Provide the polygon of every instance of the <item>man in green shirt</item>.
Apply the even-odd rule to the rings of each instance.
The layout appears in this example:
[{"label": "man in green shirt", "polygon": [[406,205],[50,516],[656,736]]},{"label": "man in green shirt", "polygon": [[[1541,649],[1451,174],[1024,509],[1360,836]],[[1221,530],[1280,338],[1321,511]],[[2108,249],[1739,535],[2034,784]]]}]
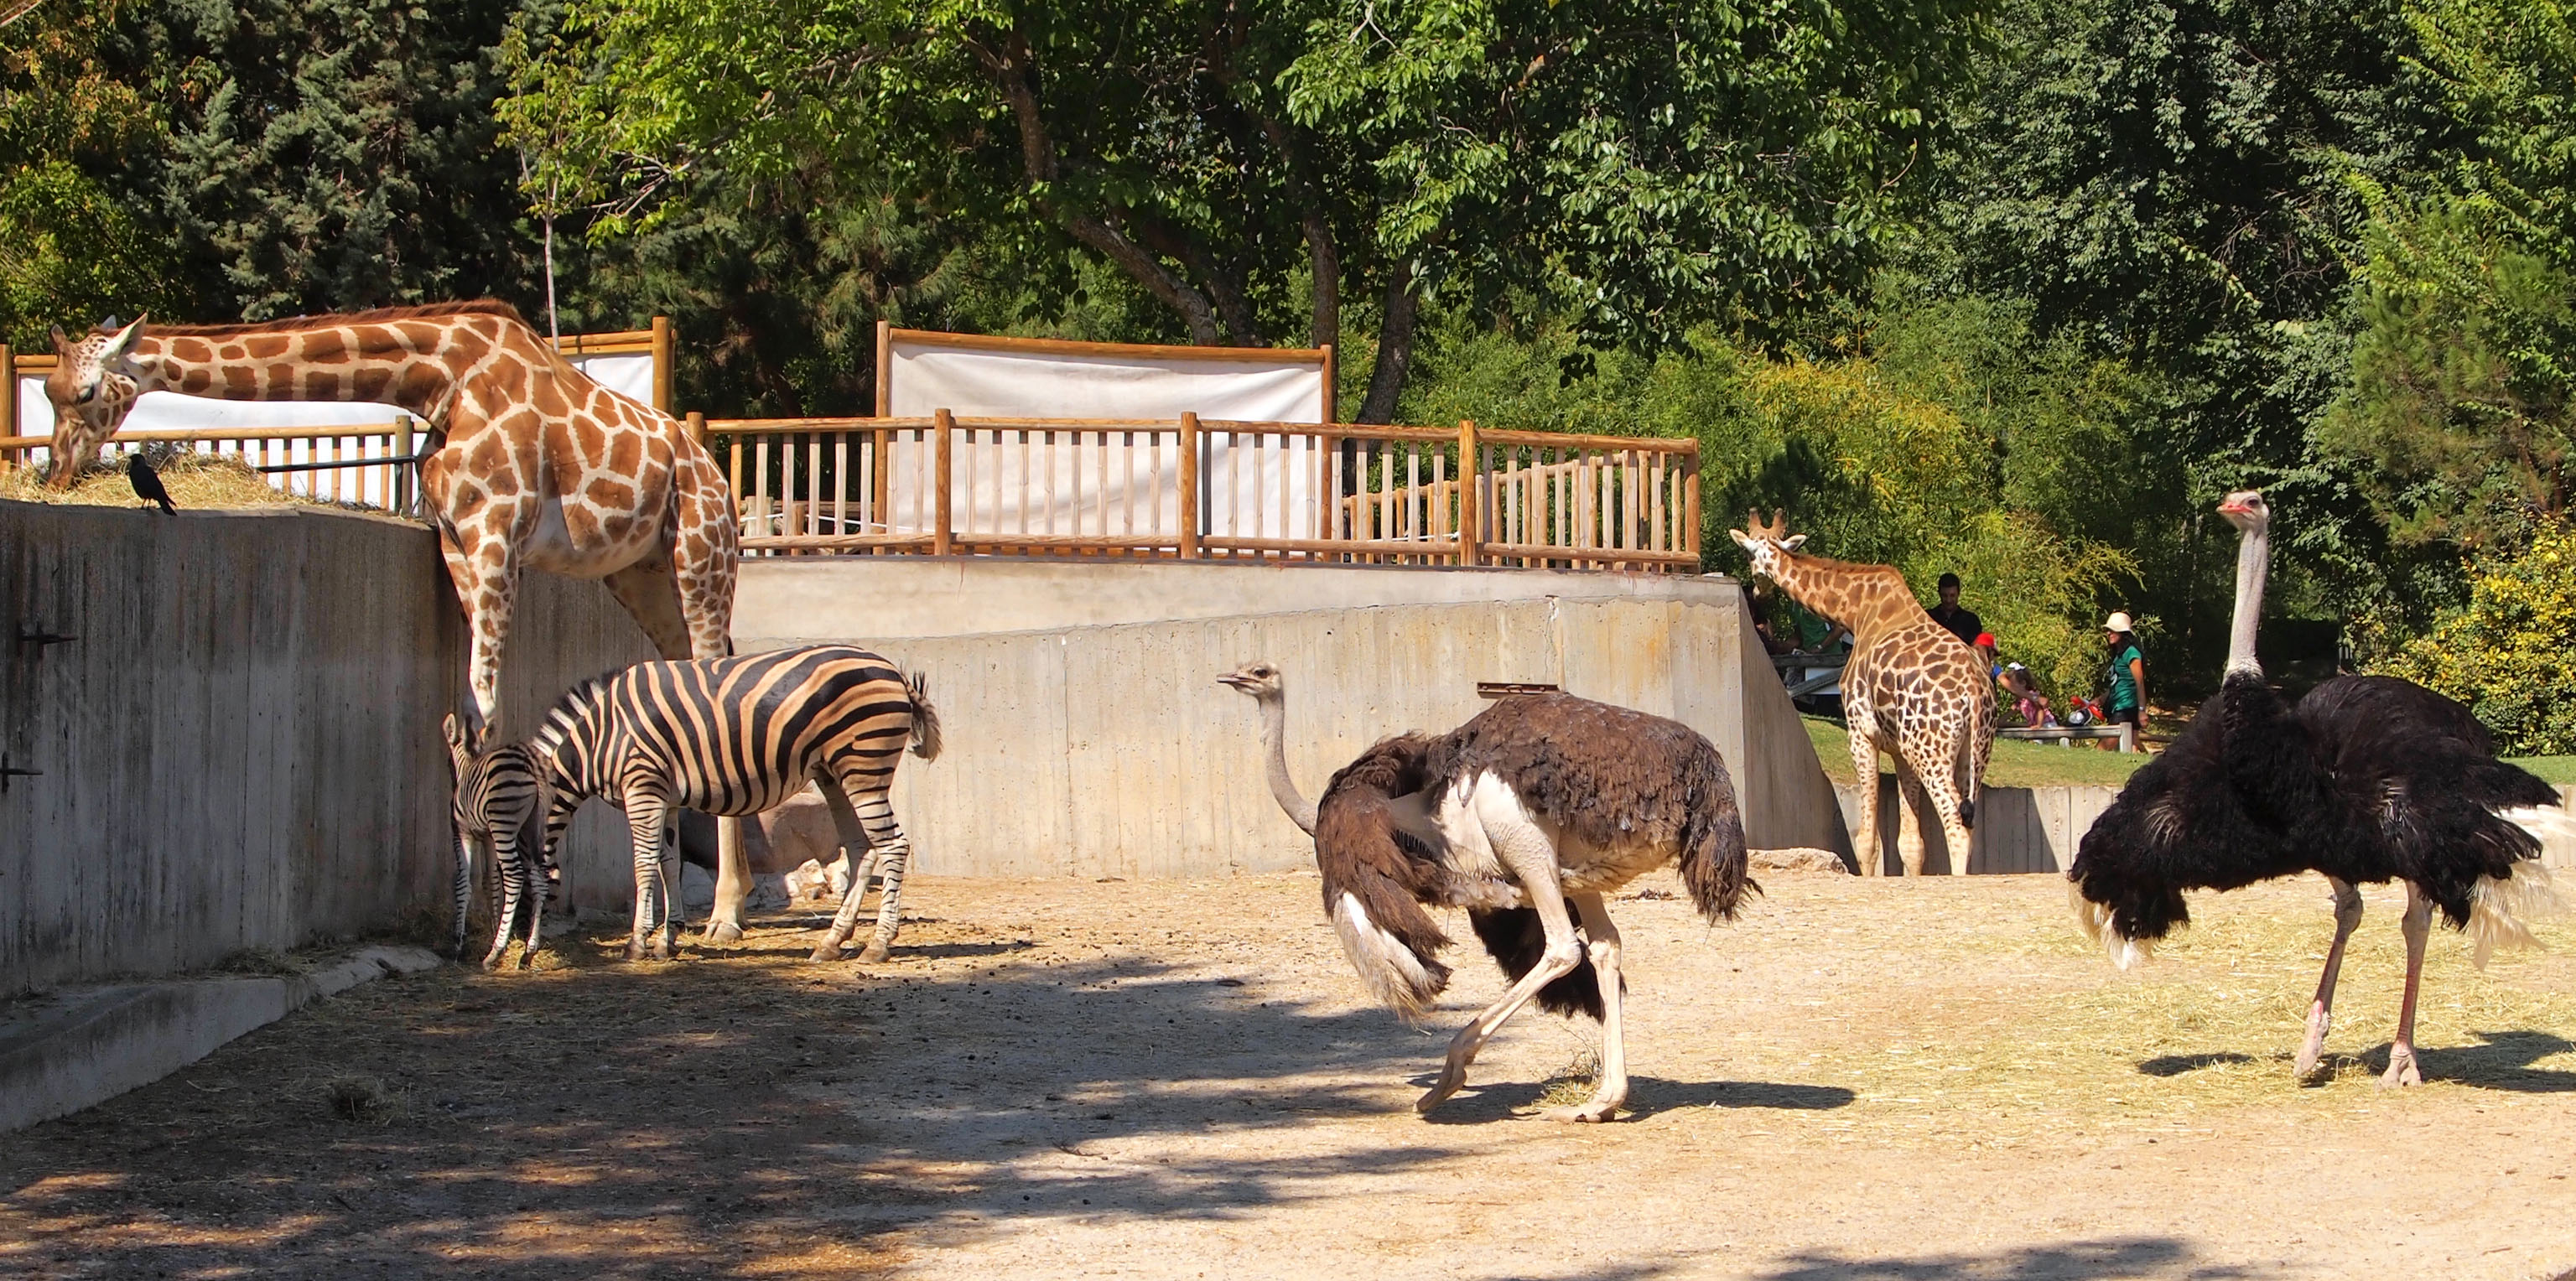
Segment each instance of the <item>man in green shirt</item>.
[{"label": "man in green shirt", "polygon": [[2109,695],[2106,704],[2106,722],[2142,727],[2145,684],[2142,651],[2134,639],[2131,616],[2123,611],[2110,614],[2105,625],[2111,657],[2108,667]]}]

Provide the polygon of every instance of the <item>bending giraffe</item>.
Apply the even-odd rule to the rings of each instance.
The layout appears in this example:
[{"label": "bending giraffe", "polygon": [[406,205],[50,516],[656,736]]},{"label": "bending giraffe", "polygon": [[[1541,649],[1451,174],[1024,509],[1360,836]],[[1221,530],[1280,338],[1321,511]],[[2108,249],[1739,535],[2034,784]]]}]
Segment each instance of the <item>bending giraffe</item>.
[{"label": "bending giraffe", "polygon": [[[421,468],[423,494],[471,634],[469,682],[479,729],[498,720],[500,668],[523,568],[602,581],[665,659],[727,656],[739,546],[731,491],[713,458],[672,416],[601,386],[567,362],[506,303],[485,300],[226,325],[104,325],[74,341],[53,330],[58,362],[45,387],[56,418],[48,485],[66,489],[147,391],[162,391],[240,401],[382,402],[417,414],[437,433]],[[748,888],[737,840],[728,840],[711,934],[738,933],[740,899]]]},{"label": "bending giraffe", "polygon": [[1978,653],[1930,618],[1896,569],[1886,566],[1850,564],[1798,553],[1805,535],[1789,536],[1780,512],[1767,527],[1753,511],[1746,531],[1730,531],[1751,558],[1753,571],[1774,581],[1800,604],[1852,632],[1853,648],[1840,682],[1853,762],[1862,786],[1854,846],[1863,876],[1884,873],[1878,839],[1878,757],[1883,751],[1895,761],[1900,797],[1899,857],[1906,875],[1921,875],[1926,849],[1921,831],[1927,806],[1943,830],[1954,875],[1967,873],[1977,787],[1993,749],[1994,703],[1988,671]]}]

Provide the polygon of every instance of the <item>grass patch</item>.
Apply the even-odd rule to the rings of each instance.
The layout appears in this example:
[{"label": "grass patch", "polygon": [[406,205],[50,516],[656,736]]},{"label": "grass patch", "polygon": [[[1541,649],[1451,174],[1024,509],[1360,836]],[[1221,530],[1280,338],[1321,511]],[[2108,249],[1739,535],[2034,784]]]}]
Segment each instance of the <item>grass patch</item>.
[{"label": "grass patch", "polygon": [[[2120,786],[2151,757],[2143,753],[2119,753],[2082,745],[2072,747],[1999,739],[1994,743],[1985,780],[1986,785],[2009,787],[2073,786]],[[1802,715],[1801,719],[1826,774],[1837,783],[1857,782],[1850,755],[1848,732],[1842,725],[1826,718]],[[1893,774],[1892,763],[1881,757],[1880,773]],[[2576,758],[2568,758],[2572,770],[2576,770]]]},{"label": "grass patch", "polygon": [[2513,757],[2505,758],[2511,763],[2527,770],[2555,786],[2576,785],[2576,756],[2555,756]]}]

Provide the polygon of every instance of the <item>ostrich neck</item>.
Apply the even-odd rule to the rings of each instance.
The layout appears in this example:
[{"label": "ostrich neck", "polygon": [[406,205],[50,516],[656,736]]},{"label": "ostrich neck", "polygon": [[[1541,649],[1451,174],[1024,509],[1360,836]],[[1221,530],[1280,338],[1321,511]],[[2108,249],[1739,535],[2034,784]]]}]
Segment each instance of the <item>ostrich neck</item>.
[{"label": "ostrich neck", "polygon": [[1299,795],[1287,767],[1284,737],[1284,698],[1260,700],[1260,708],[1267,748],[1267,778],[1274,797],[1290,819],[1311,837],[1316,827],[1317,808]]},{"label": "ostrich neck", "polygon": [[2236,593],[2227,670],[2232,673],[2240,670],[2260,674],[2261,668],[2256,652],[2256,638],[2268,566],[2268,527],[2259,526],[2245,532],[2241,540],[2236,586]]}]

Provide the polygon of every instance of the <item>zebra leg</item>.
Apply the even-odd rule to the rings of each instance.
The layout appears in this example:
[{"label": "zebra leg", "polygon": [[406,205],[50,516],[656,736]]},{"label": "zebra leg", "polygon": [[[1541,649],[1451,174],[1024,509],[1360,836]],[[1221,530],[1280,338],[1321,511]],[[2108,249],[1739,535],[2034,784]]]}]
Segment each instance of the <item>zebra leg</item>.
[{"label": "zebra leg", "polygon": [[662,864],[662,849],[665,839],[665,808],[659,797],[631,792],[625,799],[625,808],[630,827],[635,897],[631,934],[626,958],[631,961],[646,958],[648,935],[666,917],[658,897],[665,889]]},{"label": "zebra leg", "polygon": [[493,857],[492,864],[495,880],[495,931],[492,944],[481,964],[486,971],[498,969],[512,939],[519,911],[527,895],[527,873],[519,858],[515,843],[496,834],[492,838]]},{"label": "zebra leg", "polygon": [[533,969],[533,959],[540,946],[543,914],[550,888],[543,865],[543,846],[531,852],[522,844],[522,874],[529,887],[527,897],[528,924],[525,944],[518,961],[518,969]]},{"label": "zebra leg", "polygon": [[[871,860],[875,854],[861,823],[839,781],[819,769],[814,775],[819,791],[831,812],[845,852],[869,850]],[[819,962],[839,960],[841,948],[854,929],[864,891],[865,875],[854,874],[845,891],[832,925],[810,955],[809,960]]]},{"label": "zebra leg", "polygon": [[685,905],[682,894],[684,862],[678,845],[676,825],[666,822],[660,848],[659,868],[664,914],[660,931],[654,943],[656,959],[674,959],[677,955],[680,935],[685,928]]},{"label": "zebra leg", "polygon": [[471,850],[467,837],[460,831],[457,836],[455,860],[452,882],[453,915],[452,954],[460,963],[466,958],[466,953],[473,872]]},{"label": "zebra leg", "polygon": [[[861,793],[856,809],[881,875],[880,905],[876,931],[858,959],[864,963],[882,961],[887,957],[899,926],[901,889],[909,858],[909,841],[892,811],[890,793],[891,773],[874,778],[874,790]],[[854,877],[849,903],[853,913],[865,883]]]}]

